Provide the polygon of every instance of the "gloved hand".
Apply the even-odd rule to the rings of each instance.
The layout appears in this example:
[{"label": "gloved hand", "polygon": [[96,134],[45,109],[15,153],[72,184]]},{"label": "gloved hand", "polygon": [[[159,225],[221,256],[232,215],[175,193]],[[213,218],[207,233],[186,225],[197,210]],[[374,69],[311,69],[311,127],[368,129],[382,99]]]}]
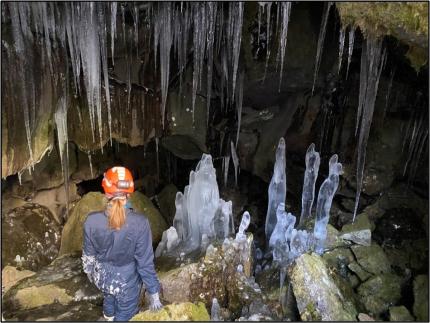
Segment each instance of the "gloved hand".
[{"label": "gloved hand", "polygon": [[159,299],[159,295],[160,294],[157,293],[149,295],[150,297],[150,307],[149,305],[150,310],[156,312],[154,311],[159,311],[163,306],[160,301]]}]

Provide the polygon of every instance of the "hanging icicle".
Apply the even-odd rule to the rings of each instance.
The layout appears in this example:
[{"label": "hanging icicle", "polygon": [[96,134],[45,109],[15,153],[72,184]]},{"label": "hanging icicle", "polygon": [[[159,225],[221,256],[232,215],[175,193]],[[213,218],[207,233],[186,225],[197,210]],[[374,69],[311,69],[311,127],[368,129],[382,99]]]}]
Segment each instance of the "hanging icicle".
[{"label": "hanging icicle", "polygon": [[280,55],[280,78],[278,92],[280,92],[282,80],[285,53],[287,40],[288,28],[290,14],[291,8],[291,2],[280,2],[281,8],[282,31],[280,35],[279,46],[279,50],[278,55]]},{"label": "hanging icicle", "polygon": [[356,129],[360,128],[358,143],[357,164],[357,180],[356,197],[354,210],[353,223],[357,213],[362,185],[364,170],[367,143],[373,116],[375,102],[378,90],[379,80],[386,57],[386,50],[383,46],[383,40],[379,38],[369,35],[362,48],[360,80],[359,103],[357,114],[357,122]]},{"label": "hanging icicle", "polygon": [[347,68],[346,79],[348,78],[349,70],[349,68],[351,61],[354,45],[355,32],[355,28],[352,26],[350,26],[348,44],[348,55]]},{"label": "hanging icicle", "polygon": [[341,67],[343,54],[344,49],[345,37],[346,27],[342,26],[341,27],[339,31],[339,59],[338,70],[338,74],[340,74]]},{"label": "hanging icicle", "polygon": [[316,80],[318,75],[319,69],[321,62],[321,58],[323,50],[324,43],[326,31],[327,23],[330,11],[330,9],[333,4],[333,2],[327,2],[325,4],[323,16],[321,23],[320,31],[318,40],[316,57],[314,71],[314,77],[312,89],[312,96],[313,96],[315,85]]}]

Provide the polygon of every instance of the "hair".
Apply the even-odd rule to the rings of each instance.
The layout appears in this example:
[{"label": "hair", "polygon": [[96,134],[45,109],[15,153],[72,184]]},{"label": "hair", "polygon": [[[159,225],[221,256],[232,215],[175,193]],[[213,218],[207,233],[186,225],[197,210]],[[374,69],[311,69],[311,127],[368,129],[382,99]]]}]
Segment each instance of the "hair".
[{"label": "hair", "polygon": [[107,212],[109,217],[108,224],[111,229],[120,230],[123,225],[124,225],[126,216],[125,209],[123,203],[123,199],[114,199],[109,202],[109,204]]}]

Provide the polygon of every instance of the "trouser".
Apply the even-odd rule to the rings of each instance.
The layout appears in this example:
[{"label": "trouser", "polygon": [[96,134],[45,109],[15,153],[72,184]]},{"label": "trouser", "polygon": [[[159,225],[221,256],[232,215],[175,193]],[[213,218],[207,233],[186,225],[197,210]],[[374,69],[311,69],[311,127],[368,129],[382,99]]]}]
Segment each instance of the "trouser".
[{"label": "trouser", "polygon": [[139,285],[129,289],[126,291],[126,295],[124,297],[118,298],[111,294],[104,293],[103,307],[103,311],[104,315],[110,317],[114,316],[114,321],[127,321],[131,319],[134,315],[138,313],[139,309],[139,305],[141,285]]}]

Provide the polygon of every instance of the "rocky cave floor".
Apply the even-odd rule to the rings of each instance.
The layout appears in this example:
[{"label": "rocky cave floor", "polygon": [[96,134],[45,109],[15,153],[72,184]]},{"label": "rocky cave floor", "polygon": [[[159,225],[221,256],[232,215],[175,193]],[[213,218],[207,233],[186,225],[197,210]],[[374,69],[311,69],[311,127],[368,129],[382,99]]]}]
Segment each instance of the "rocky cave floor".
[{"label": "rocky cave floor", "polygon": [[[272,263],[271,256],[255,250],[265,250],[264,223],[267,201],[266,184],[245,171],[240,174],[239,188],[234,188],[234,179],[225,187],[220,185],[220,197],[232,201],[236,229],[243,211],[248,210],[251,215],[251,224],[248,229],[249,249],[243,272],[236,272],[237,264],[242,262],[233,246],[226,249],[218,242],[214,242],[215,249],[209,254],[203,251],[185,258],[161,256],[155,260],[157,270],[163,289],[161,296],[164,305],[171,304],[160,314],[142,313],[139,319],[209,319],[213,297],[217,297],[220,305],[220,320],[355,320],[428,321],[428,227],[423,219],[428,218],[428,201],[402,183],[394,184],[378,197],[363,196],[364,206],[353,224],[354,193],[346,180],[342,180],[332,206],[325,253],[321,256],[311,253],[303,254],[288,270],[287,278],[280,294],[279,268]],[[5,192],[2,203],[9,206],[2,211],[2,315],[7,320],[95,320],[100,319],[102,296],[81,271],[80,246],[82,235],[79,230],[88,212],[103,207],[103,195],[98,192],[89,192],[70,203],[70,215],[64,224],[53,216],[49,208],[32,201],[23,201],[17,207],[14,195]],[[175,210],[174,199],[178,188],[169,183],[150,199],[137,192],[132,205],[148,214],[151,224],[157,223],[158,229],[153,230],[155,248],[163,231],[171,225]],[[288,191],[286,208],[295,214],[299,213],[298,195]],[[142,311],[147,306],[142,297]],[[90,182],[87,190],[93,189]]]}]

